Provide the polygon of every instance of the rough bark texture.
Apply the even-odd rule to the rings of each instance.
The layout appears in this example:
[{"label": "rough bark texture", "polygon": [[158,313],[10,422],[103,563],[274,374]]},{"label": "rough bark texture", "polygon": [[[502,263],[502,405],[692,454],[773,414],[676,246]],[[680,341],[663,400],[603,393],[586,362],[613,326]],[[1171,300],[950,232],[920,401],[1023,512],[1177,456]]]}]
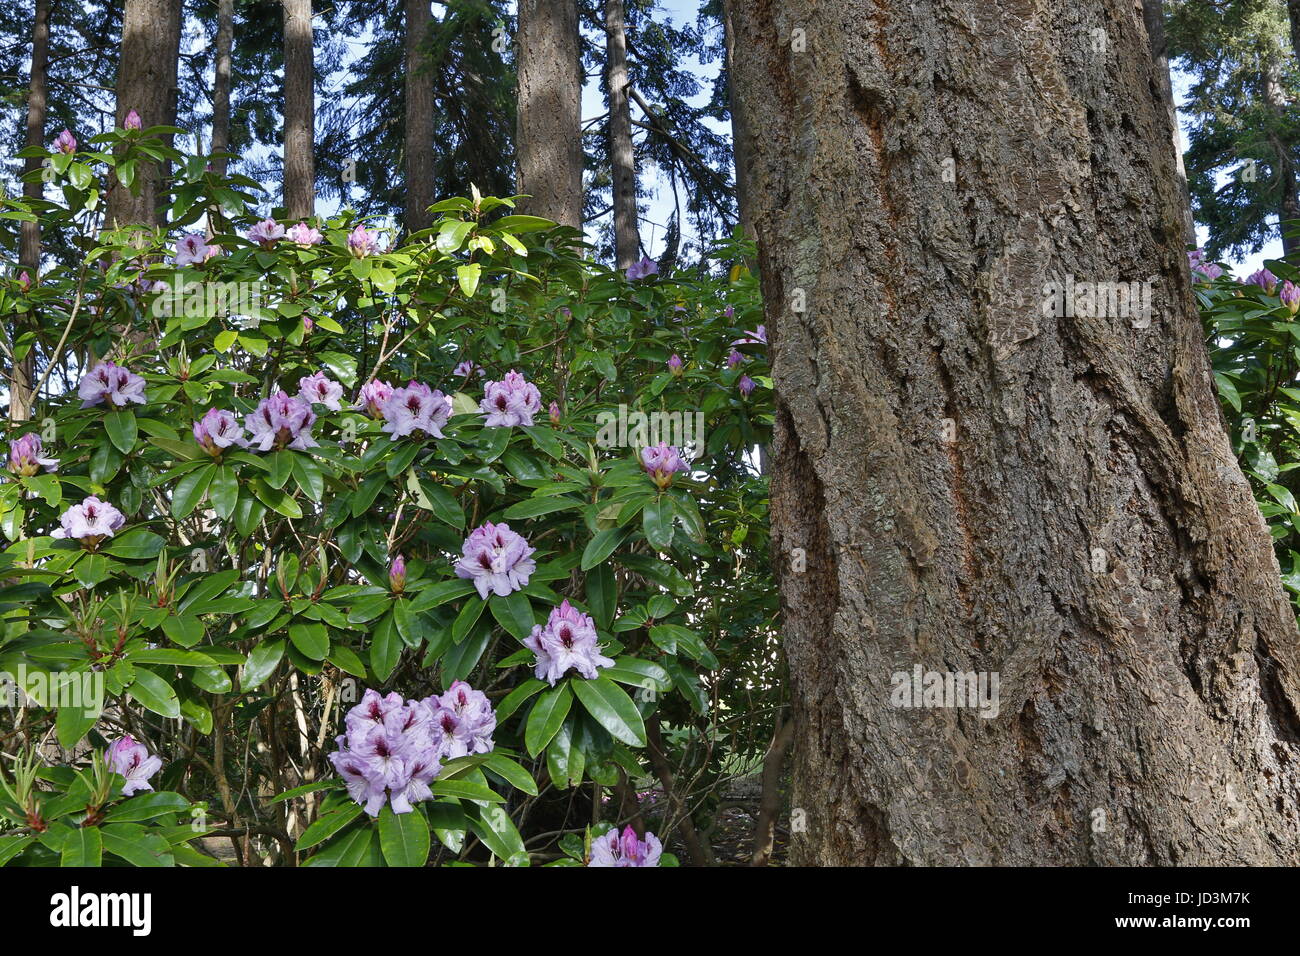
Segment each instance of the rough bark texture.
[{"label": "rough bark texture", "polygon": [[623,0],[605,0],[604,10],[607,46],[607,82],[609,94],[609,153],[611,168],[616,263],[618,268],[626,269],[640,258],[635,166],[628,87]]},{"label": "rough bark texture", "polygon": [[312,29],[312,0],[282,0],[284,16],[285,104],[284,177],[284,203],[287,216],[292,219],[305,219],[314,215],[314,49]]},{"label": "rough bark texture", "polygon": [[775,848],[775,827],[782,805],[781,782],[787,754],[794,737],[794,722],[782,717],[765,756],[761,776],[761,791],[752,844],[751,866],[765,866],[769,864]]},{"label": "rough bark texture", "polygon": [[[116,124],[121,128],[127,114],[134,108],[146,128],[157,125],[174,125],[176,116],[177,82],[181,19],[181,0],[126,0],[123,13],[122,38],[116,92]],[[136,172],[135,183],[140,188],[136,194],[116,183],[109,193],[107,215],[109,225],[157,224],[159,170],[155,164],[141,163]]]},{"label": "rough bark texture", "polygon": [[724,0],[722,18],[724,33],[724,65],[727,72],[729,100],[732,126],[733,159],[736,173],[735,190],[740,224],[745,235],[751,239],[755,236],[749,204],[747,174],[748,166],[749,136],[744,114],[744,104],[737,95],[735,84],[735,71],[734,28],[732,24],[732,9],[740,0]]},{"label": "rough bark texture", "polygon": [[520,0],[518,7],[517,53],[518,91],[517,125],[518,191],[532,197],[521,204],[521,211],[541,216],[575,228],[582,228],[583,200],[581,122],[581,97],[582,71],[579,48],[577,0]]},{"label": "rough bark texture", "polygon": [[434,121],[434,100],[433,77],[424,48],[431,19],[430,7],[426,0],[405,0],[405,176],[406,192],[404,221],[407,232],[415,232],[428,227],[433,219],[426,209],[435,202],[433,177]]},{"label": "rough bark texture", "polygon": [[[231,55],[233,39],[234,0],[218,0],[213,99],[213,110],[211,152],[216,153],[227,151],[229,147],[231,80]],[[218,175],[225,176],[229,162],[222,157],[214,160],[213,166]]]},{"label": "rough bark texture", "polygon": [[[1159,96],[1140,11],[1130,0],[754,0],[735,7],[736,79],[750,125],[749,177],[778,398],[771,502],[796,724],[791,857],[799,864],[1247,864],[1300,862],[1297,633],[1265,529],[1225,434],[1188,285],[1169,115]],[[1080,281],[1157,280],[1149,328],[1124,318],[1044,315],[1043,284],[1070,274]],[[941,672],[998,672],[1001,710],[988,720],[969,707],[891,707],[892,676],[916,666]]]},{"label": "rough bark texture", "polygon": [[[33,42],[26,122],[26,147],[38,147],[44,144],[45,136],[44,128],[47,110],[50,0],[37,0],[33,25]],[[33,387],[35,380],[35,349],[13,364],[8,377],[9,417],[13,423],[30,419],[35,397]],[[20,233],[19,263],[34,283],[38,277],[41,243],[39,222],[22,222]],[[41,161],[38,157],[24,160],[24,177],[31,176],[23,185],[23,196],[28,199],[41,199],[44,183],[36,174],[41,168]],[[26,324],[16,316],[10,336],[15,341]]]},{"label": "rough bark texture", "polygon": [[1158,86],[1161,99],[1169,115],[1179,192],[1181,199],[1181,220],[1184,242],[1193,246],[1197,245],[1194,221],[1191,210],[1190,197],[1180,138],[1177,126],[1177,113],[1171,81],[1163,5],[1162,0],[1140,0],[1153,63],[1153,79]]},{"label": "rough bark texture", "polygon": [[[1290,223],[1300,219],[1300,175],[1293,160],[1290,147],[1274,134],[1272,140],[1273,151],[1276,158],[1276,175],[1279,182],[1278,215],[1285,258],[1293,258],[1300,249],[1300,238],[1289,235]],[[1290,108],[1279,64],[1269,63],[1261,75],[1263,99],[1277,116],[1277,122],[1281,124],[1283,114]]]}]

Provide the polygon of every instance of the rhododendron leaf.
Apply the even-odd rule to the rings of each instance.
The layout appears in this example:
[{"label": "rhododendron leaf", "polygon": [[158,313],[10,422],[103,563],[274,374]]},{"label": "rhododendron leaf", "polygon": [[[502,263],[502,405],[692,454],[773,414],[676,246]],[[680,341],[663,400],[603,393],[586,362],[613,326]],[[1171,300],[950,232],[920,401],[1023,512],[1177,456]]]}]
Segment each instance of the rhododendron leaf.
[{"label": "rhododendron leaf", "polygon": [[588,608],[599,627],[608,628],[616,610],[617,596],[617,585],[613,569],[608,565],[600,565],[590,570],[586,577],[586,592]]},{"label": "rhododendron leaf", "polygon": [[473,297],[478,287],[483,267],[477,262],[456,267],[457,278],[460,288],[466,297]]},{"label": "rhododendron leaf", "polygon": [[395,625],[393,614],[387,613],[373,631],[369,654],[370,669],[381,682],[386,681],[395,668],[402,650],[402,642]]},{"label": "rhododendron leaf", "polygon": [[294,454],[292,461],[292,469],[294,478],[297,485],[312,501],[319,502],[323,495],[325,488],[325,480],[323,472],[310,457],[305,454]]},{"label": "rhododendron leaf", "polygon": [[347,647],[338,645],[332,646],[327,660],[341,670],[358,678],[364,678],[366,674],[364,664],[356,653]]},{"label": "rhododendron leaf", "polygon": [[136,824],[128,823],[119,823],[103,827],[101,833],[104,850],[137,867],[168,867],[176,865],[171,848],[164,837]]},{"label": "rhododendron leaf", "polygon": [[[495,709],[495,714],[499,725],[503,723],[524,703],[548,686],[545,682],[537,679],[528,679],[515,688],[498,703]],[[521,659],[531,659],[533,654],[525,649],[520,655]]]},{"label": "rhododendron leaf", "polygon": [[129,695],[147,709],[161,716],[174,719],[180,717],[180,705],[175,691],[166,680],[154,672],[142,667],[137,667],[134,681],[128,689]]},{"label": "rhododendron leaf", "polygon": [[605,561],[614,550],[620,545],[630,532],[628,528],[616,527],[598,532],[588,543],[584,550],[581,561],[581,569],[585,571]]},{"label": "rhododendron leaf", "polygon": [[85,706],[58,707],[56,719],[56,732],[60,746],[67,750],[71,751],[97,721],[97,715],[94,709]]},{"label": "rhododendron leaf", "polygon": [[422,806],[427,808],[428,821],[432,830],[442,844],[454,853],[459,854],[462,848],[467,827],[464,811],[458,801],[449,800],[427,803]]},{"label": "rhododendron leaf", "polygon": [[228,693],[232,688],[232,682],[225,670],[218,666],[211,667],[196,667],[191,674],[191,678],[196,686],[215,694],[221,694]]},{"label": "rhododendron leaf", "polygon": [[623,655],[618,657],[614,666],[601,669],[600,673],[614,681],[644,689],[653,689],[659,691],[671,690],[672,684],[671,677],[664,668],[654,663],[630,656]]},{"label": "rhododendron leaf", "polygon": [[282,450],[271,455],[268,460],[270,468],[265,480],[270,487],[276,489],[282,489],[292,473],[295,453],[287,450]]},{"label": "rhododendron leaf", "polygon": [[378,825],[380,844],[386,862],[392,867],[422,867],[427,862],[431,846],[428,823],[418,808],[409,813],[395,814],[389,805],[385,805],[379,815]]},{"label": "rhododendron leaf", "polygon": [[476,596],[472,596],[468,599],[455,619],[452,626],[452,638],[455,643],[460,643],[478,621],[486,605],[482,599]]},{"label": "rhododendron leaf", "polygon": [[233,512],[238,500],[238,484],[234,469],[228,465],[220,465],[213,476],[208,490],[210,501],[215,512],[219,518],[228,519]]},{"label": "rhododendron leaf", "polygon": [[505,630],[521,642],[528,637],[536,623],[531,604],[525,594],[518,590],[503,598],[494,594],[490,600],[492,614]]},{"label": "rhododendron leaf", "polygon": [[305,656],[314,661],[323,661],[329,652],[330,642],[327,630],[323,625],[317,623],[307,624],[293,624],[289,629],[289,635],[293,645]]},{"label": "rhododendron leaf", "polygon": [[128,410],[118,410],[106,415],[104,421],[105,429],[111,441],[122,453],[126,454],[130,452],[134,446],[138,433],[137,425],[134,413]]},{"label": "rhododendron leaf", "polygon": [[436,795],[486,802],[504,802],[504,798],[492,791],[485,783],[461,778],[439,779],[432,783],[431,788]]},{"label": "rhododendron leaf", "polygon": [[206,735],[211,733],[213,729],[213,714],[206,704],[196,698],[182,697],[180,703],[181,716],[200,733]]},{"label": "rhododendron leaf", "polygon": [[173,516],[179,519],[187,517],[198,505],[207,493],[209,485],[216,472],[216,466],[209,464],[185,474],[176,484],[172,493],[171,509]]},{"label": "rhododendron leaf", "polygon": [[585,754],[576,744],[572,730],[572,721],[565,721],[546,750],[546,756],[548,772],[554,785],[562,789],[579,785],[582,781],[586,761]]},{"label": "rhododendron leaf", "polygon": [[282,638],[264,641],[251,651],[244,666],[241,681],[241,690],[250,691],[261,685],[274,671],[284,654],[286,641]]},{"label": "rhododendron leaf", "polygon": [[645,502],[642,525],[647,542],[657,551],[664,552],[671,548],[673,537],[673,511],[670,501],[660,498]]},{"label": "rhododendron leaf", "polygon": [[532,796],[538,796],[538,788],[531,774],[513,759],[498,751],[486,755],[486,767],[493,773],[499,776],[516,789]]},{"label": "rhododendron leaf", "polygon": [[486,648],[491,638],[490,628],[481,627],[474,630],[468,638],[459,643],[452,643],[447,649],[443,657],[443,676],[445,680],[453,681],[466,679],[473,670]]},{"label": "rhododendron leaf", "polygon": [[506,449],[511,437],[512,429],[507,427],[492,427],[483,429],[478,442],[478,457],[485,463],[491,463],[501,456]]},{"label": "rhododendron leaf", "polygon": [[419,487],[427,500],[428,506],[436,518],[459,531],[465,527],[465,516],[460,502],[447,488],[432,481],[420,480]]},{"label": "rhododendron leaf", "polygon": [[300,506],[290,495],[283,491],[269,486],[263,479],[253,479],[250,484],[255,496],[265,505],[280,514],[292,519],[302,518],[303,514]]},{"label": "rhododendron leaf", "polygon": [[153,819],[167,814],[185,811],[189,809],[191,803],[179,794],[169,791],[141,793],[107,810],[104,817],[105,822],[123,823],[136,822]]},{"label": "rhododendron leaf", "polygon": [[324,813],[304,830],[295,845],[295,849],[300,851],[316,845],[329,838],[349,824],[361,814],[363,809],[360,804],[348,803]]},{"label": "rhododendron leaf", "polygon": [[526,866],[530,864],[527,851],[520,834],[504,809],[496,805],[485,807],[477,807],[467,811],[467,822],[469,827],[496,856],[509,866]]},{"label": "rhododendron leaf", "polygon": [[308,859],[303,865],[308,866],[351,867],[385,865],[379,846],[378,834],[372,828],[363,826],[344,833],[335,840],[330,845]]},{"label": "rhododendron leaf", "polygon": [[589,714],[616,739],[633,746],[644,747],[646,743],[644,723],[634,702],[622,689],[606,677],[599,676],[593,680],[575,679],[571,681],[574,695],[580,700]]},{"label": "rhododendron leaf", "polygon": [[102,859],[102,840],[98,827],[83,825],[72,830],[63,842],[60,865],[64,867],[100,867]]},{"label": "rhododendron leaf", "polygon": [[[162,629],[171,641],[185,648],[193,647],[201,641],[204,635],[204,627],[197,615],[179,615],[166,618],[162,624]],[[132,659],[140,659],[134,655]],[[212,663],[210,659],[204,663]]]},{"label": "rhododendron leaf", "polygon": [[572,705],[572,692],[567,680],[539,697],[532,707],[525,726],[525,746],[531,757],[539,754],[547,745],[559,730]]},{"label": "rhododendron leaf", "polygon": [[516,503],[505,510],[502,514],[504,518],[511,520],[532,518],[560,511],[585,507],[583,501],[566,496],[532,497]]}]

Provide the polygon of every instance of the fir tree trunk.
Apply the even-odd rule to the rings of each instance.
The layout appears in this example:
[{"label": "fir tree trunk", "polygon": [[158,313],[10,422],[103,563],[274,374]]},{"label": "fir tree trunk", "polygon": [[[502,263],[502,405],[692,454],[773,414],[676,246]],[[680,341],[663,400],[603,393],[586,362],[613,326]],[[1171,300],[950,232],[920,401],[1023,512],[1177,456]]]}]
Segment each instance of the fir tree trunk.
[{"label": "fir tree trunk", "polygon": [[1141,0],[1143,17],[1153,62],[1154,79],[1159,88],[1160,95],[1169,115],[1176,165],[1176,170],[1179,192],[1182,199],[1182,224],[1185,244],[1196,246],[1197,242],[1183,155],[1178,129],[1177,111],[1171,82],[1163,5],[1162,0]]},{"label": "fir tree trunk", "polygon": [[312,28],[312,0],[282,0],[284,16],[285,106],[284,171],[284,203],[288,219],[305,219],[314,215],[315,184],[314,163],[314,46]]},{"label": "fir tree trunk", "polygon": [[[49,24],[51,0],[37,0],[35,8],[30,80],[27,106],[25,147],[38,147],[44,144],[48,89]],[[35,399],[33,388],[35,380],[35,348],[14,362],[8,378],[9,416],[11,423],[30,419]],[[38,278],[41,246],[39,222],[22,222],[20,233],[19,264],[34,284]],[[26,199],[41,199],[43,192],[43,183],[37,174],[41,167],[41,160],[33,157],[25,160],[23,194]],[[22,317],[15,317],[10,333],[11,341],[16,341],[27,326]]]},{"label": "fir tree trunk", "polygon": [[517,41],[518,99],[517,121],[518,191],[532,197],[521,204],[521,211],[581,229],[583,210],[583,157],[580,114],[582,77],[576,0],[519,0]]},{"label": "fir tree trunk", "polygon": [[[916,0],[912,2],[757,0],[734,7],[736,84],[751,125],[748,163],[777,399],[771,511],[796,725],[791,858],[801,864],[1295,864],[1300,861],[1300,672],[1296,628],[1266,529],[1225,434],[1191,293],[1168,111],[1159,95],[1139,8],[1101,0]],[[1129,315],[1076,297],[1068,315],[1050,283],[1150,280],[1155,307]],[[984,677],[987,707],[962,706],[949,679],[958,672]],[[926,693],[912,697],[914,667],[921,667]]]},{"label": "fir tree trunk", "polygon": [[[126,0],[123,15],[122,37],[116,93],[116,124],[121,128],[129,111],[135,110],[145,128],[157,125],[174,125],[176,117],[177,83],[181,20],[181,0]],[[108,197],[108,225],[156,224],[158,220],[158,185],[161,174],[157,164],[141,163],[137,169],[132,191],[115,183]],[[170,144],[171,137],[163,137]]]},{"label": "fir tree trunk", "polygon": [[624,18],[623,0],[605,0],[604,8],[607,45],[607,80],[609,99],[609,155],[611,166],[616,265],[620,269],[626,269],[638,260],[640,247],[638,225],[635,164],[632,138]]},{"label": "fir tree trunk", "polygon": [[429,4],[424,0],[405,0],[405,175],[406,195],[404,221],[407,232],[415,232],[428,227],[431,221],[427,208],[435,202],[433,177],[434,103],[433,77],[425,47],[431,18]]},{"label": "fir tree trunk", "polygon": [[[231,114],[231,59],[233,39],[234,0],[218,0],[213,99],[213,110],[211,152],[217,153],[229,150],[229,134]],[[214,169],[219,175],[225,175],[228,168],[228,160],[218,157],[213,163]]]}]

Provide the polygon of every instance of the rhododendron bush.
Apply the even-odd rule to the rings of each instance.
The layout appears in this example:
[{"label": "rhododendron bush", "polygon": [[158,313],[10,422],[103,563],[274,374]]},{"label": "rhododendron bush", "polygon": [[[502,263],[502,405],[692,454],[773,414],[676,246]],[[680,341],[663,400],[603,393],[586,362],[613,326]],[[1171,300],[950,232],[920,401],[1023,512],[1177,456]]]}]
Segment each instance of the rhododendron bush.
[{"label": "rhododendron bush", "polygon": [[[392,231],[344,212],[328,219],[291,223],[266,205],[252,180],[213,174],[204,157],[183,157],[162,144],[158,128],[58,140],[46,154],[61,204],[5,202],[6,227],[36,215],[52,253],[38,276],[7,265],[0,292],[13,355],[35,354],[42,384],[33,419],[9,427],[7,481],[0,487],[1,667],[13,707],[0,709],[5,752],[20,755],[0,769],[0,863],[213,864],[218,842],[242,862],[323,865],[531,862],[626,866],[670,863],[665,831],[717,798],[668,793],[653,810],[636,807],[637,781],[666,785],[652,767],[661,756],[706,784],[717,777],[729,720],[771,719],[773,605],[757,451],[771,431],[770,388],[756,292],[731,243],[703,270],[665,275],[645,262],[625,275],[586,259],[578,234],[511,211],[512,200],[475,195],[437,203],[433,228],[394,243]],[[143,158],[170,159],[175,171],[164,228],[111,228],[102,216],[106,188],[129,188]]]}]

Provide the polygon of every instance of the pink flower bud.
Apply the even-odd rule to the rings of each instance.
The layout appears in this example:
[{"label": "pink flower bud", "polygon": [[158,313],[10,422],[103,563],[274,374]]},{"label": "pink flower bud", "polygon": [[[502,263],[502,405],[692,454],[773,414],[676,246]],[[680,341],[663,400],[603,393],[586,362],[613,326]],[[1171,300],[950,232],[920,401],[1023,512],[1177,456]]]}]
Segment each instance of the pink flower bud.
[{"label": "pink flower bud", "polygon": [[389,573],[389,580],[392,593],[397,594],[403,593],[406,581],[406,568],[403,556],[399,554],[394,559],[391,565]]},{"label": "pink flower bud", "polygon": [[54,140],[54,148],[66,154],[70,154],[76,151],[77,147],[77,141],[66,127]]},{"label": "pink flower bud", "polygon": [[138,130],[142,129],[142,123],[139,114],[132,108],[126,115],[123,122],[123,128],[126,130]]}]

